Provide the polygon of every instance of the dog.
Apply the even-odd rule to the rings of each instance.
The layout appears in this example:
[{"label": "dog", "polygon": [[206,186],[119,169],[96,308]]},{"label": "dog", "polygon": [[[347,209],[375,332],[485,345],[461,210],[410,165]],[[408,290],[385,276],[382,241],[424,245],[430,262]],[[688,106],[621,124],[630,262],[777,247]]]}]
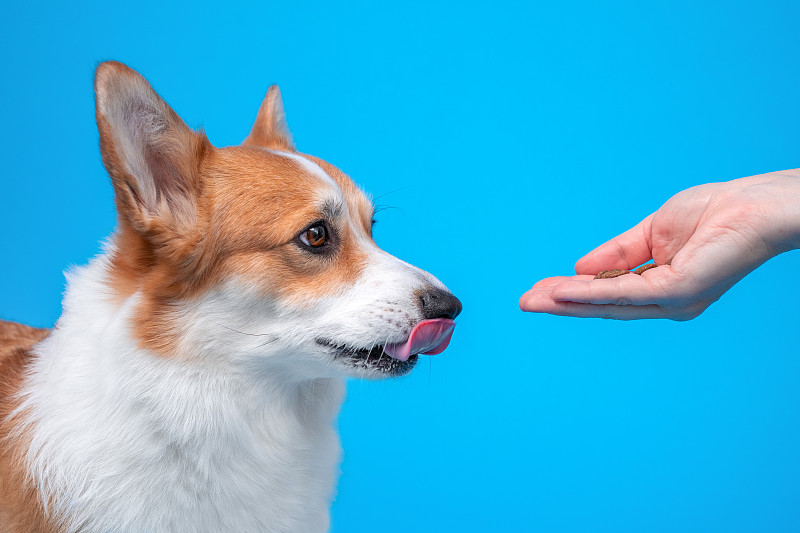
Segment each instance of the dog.
[{"label": "dog", "polygon": [[327,530],[341,449],[333,423],[343,400],[345,377],[380,378],[407,374],[422,353],[440,353],[449,343],[462,304],[437,278],[380,250],[372,240],[373,206],[365,194],[337,167],[293,148],[278,87],[270,86],[250,133],[240,146],[216,148],[201,131],[191,131],[139,73],[118,62],[103,62],[95,77],[96,114],[102,158],[113,185],[119,224],[101,254],[84,267],[68,272],[62,315],[52,331],[0,322],[0,531],[7,533],[96,532],[319,532]]}]

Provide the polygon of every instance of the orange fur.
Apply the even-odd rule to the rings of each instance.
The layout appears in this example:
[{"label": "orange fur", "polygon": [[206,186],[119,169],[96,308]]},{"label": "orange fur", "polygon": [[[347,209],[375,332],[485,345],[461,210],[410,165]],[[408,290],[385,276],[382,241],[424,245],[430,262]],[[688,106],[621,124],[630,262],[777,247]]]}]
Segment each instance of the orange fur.
[{"label": "orange fur", "polygon": [[19,405],[18,396],[24,380],[26,371],[32,360],[31,348],[49,334],[49,330],[35,328],[11,322],[0,321],[0,530],[4,533],[56,533],[57,529],[47,517],[43,507],[34,489],[28,481],[23,464],[23,454],[28,444],[24,436],[14,434],[12,425],[15,419],[8,418]]},{"label": "orange fur", "polygon": [[[228,275],[236,274],[263,288],[265,294],[302,300],[313,295],[317,297],[340,290],[356,279],[365,263],[349,227],[337,228],[342,246],[333,263],[310,260],[292,244],[294,238],[310,220],[322,218],[322,214],[311,208],[318,183],[302,172],[297,162],[256,148],[246,147],[215,148],[210,146],[205,151],[198,172],[202,193],[197,199],[198,213],[197,228],[185,236],[174,237],[168,244],[143,236],[124,220],[120,221],[118,249],[113,256],[111,272],[114,288],[121,298],[140,290],[143,298],[136,317],[136,332],[143,346],[164,355],[176,352],[178,330],[171,302],[198,296]],[[345,195],[362,231],[370,236],[372,205],[342,172],[326,163],[324,169],[346,190]],[[256,275],[260,272],[272,272],[268,280]],[[169,254],[163,253],[162,246],[169,246]],[[168,232],[167,227],[152,230]]]},{"label": "orange fur", "polygon": [[[248,279],[258,272],[275,272],[271,279],[281,281],[280,285],[270,285],[268,280],[253,279],[267,294],[302,299],[311,295],[321,296],[346,285],[357,277],[364,263],[349,227],[337,228],[343,245],[334,262],[309,261],[290,243],[309,221],[323,216],[310,210],[319,183],[296,162],[263,149],[280,149],[296,155],[285,123],[279,89],[270,87],[249,136],[240,147],[214,148],[203,134],[192,132],[162,100],[155,96],[168,118],[170,134],[160,140],[164,151],[156,154],[163,159],[169,181],[177,184],[162,192],[168,213],[159,212],[157,217],[148,209],[133,177],[128,174],[113,135],[112,128],[100,107],[105,93],[112,90],[115,78],[138,79],[140,74],[119,63],[111,62],[99,66],[96,81],[98,97],[97,117],[102,156],[114,187],[119,219],[117,244],[109,274],[115,294],[120,300],[138,291],[144,296],[135,318],[136,332],[142,346],[164,355],[174,353],[177,347],[177,330],[172,302],[197,297],[231,272]],[[302,156],[322,167],[343,191],[353,218],[359,222],[359,230],[371,237],[372,204],[344,173],[318,158]]]}]

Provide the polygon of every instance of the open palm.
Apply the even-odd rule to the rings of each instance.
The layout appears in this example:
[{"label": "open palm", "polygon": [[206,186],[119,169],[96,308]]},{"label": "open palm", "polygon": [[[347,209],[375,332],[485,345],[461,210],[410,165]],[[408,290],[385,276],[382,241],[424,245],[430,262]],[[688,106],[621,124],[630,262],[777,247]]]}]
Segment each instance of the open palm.
[{"label": "open palm", "polygon": [[[578,261],[575,268],[577,276],[545,278],[537,283],[519,299],[521,310],[570,316],[624,319],[659,318],[686,320],[696,317],[744,276],[775,255],[800,246],[800,171],[793,170],[698,186],[680,192],[635,227],[603,244]],[[600,271],[614,268],[631,269],[651,259],[660,267],[645,271],[641,276],[631,274],[609,279],[592,279]]]}]

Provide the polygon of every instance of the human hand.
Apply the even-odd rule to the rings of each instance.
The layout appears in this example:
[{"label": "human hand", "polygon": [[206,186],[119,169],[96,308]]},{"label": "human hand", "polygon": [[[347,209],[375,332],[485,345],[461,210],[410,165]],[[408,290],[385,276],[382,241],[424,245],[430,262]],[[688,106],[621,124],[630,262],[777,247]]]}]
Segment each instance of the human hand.
[{"label": "human hand", "polygon": [[[622,319],[663,318],[686,320],[696,317],[737,282],[768,259],[783,252],[800,247],[800,168],[734,180],[697,186],[676,194],[659,209],[633,228],[603,244],[579,260],[575,266],[576,276],[547,278],[538,282],[521,297],[519,305],[523,311],[547,313],[566,316]],[[611,269],[631,269],[652,259],[660,266],[638,275],[629,274],[610,279],[592,279],[599,271]]]}]

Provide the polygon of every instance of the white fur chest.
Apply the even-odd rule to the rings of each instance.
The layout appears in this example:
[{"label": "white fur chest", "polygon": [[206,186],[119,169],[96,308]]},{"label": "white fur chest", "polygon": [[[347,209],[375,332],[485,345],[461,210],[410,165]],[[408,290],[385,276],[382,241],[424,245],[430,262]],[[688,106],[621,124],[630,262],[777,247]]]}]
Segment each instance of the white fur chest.
[{"label": "white fur chest", "polygon": [[37,350],[39,357],[26,387],[23,408],[32,440],[27,463],[42,500],[50,503],[52,512],[63,519],[69,531],[104,532],[320,532],[328,529],[328,511],[341,453],[332,421],[341,403],[345,386],[340,379],[330,378],[288,383],[283,376],[253,378],[212,361],[186,362],[170,360],[139,349],[129,334],[126,308],[111,309],[108,304],[86,295],[101,294],[90,285],[100,283],[97,263],[71,281],[64,314],[55,331]]}]

